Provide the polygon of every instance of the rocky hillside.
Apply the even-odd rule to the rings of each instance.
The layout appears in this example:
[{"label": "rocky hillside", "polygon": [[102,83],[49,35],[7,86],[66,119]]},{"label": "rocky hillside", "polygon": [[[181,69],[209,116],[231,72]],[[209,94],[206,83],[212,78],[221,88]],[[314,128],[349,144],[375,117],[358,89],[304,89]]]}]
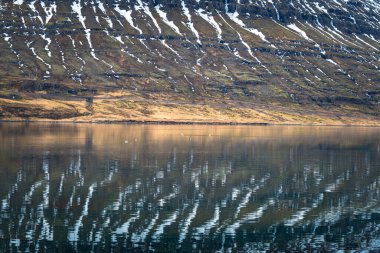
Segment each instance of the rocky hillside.
[{"label": "rocky hillside", "polygon": [[0,118],[5,119],[64,119],[90,121],[107,120],[227,122],[324,123],[378,123],[380,104],[380,0],[360,0],[356,1],[340,0],[210,0],[127,0],[123,1],[97,0],[56,1],[0,0]]}]

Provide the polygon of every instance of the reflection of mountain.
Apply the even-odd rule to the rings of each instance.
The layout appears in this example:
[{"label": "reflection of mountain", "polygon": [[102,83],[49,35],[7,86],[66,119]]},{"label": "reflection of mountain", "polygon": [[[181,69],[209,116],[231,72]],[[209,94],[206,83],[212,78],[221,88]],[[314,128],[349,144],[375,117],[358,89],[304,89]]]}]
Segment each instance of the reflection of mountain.
[{"label": "reflection of mountain", "polygon": [[84,120],[153,120],[192,121],[301,122],[327,123],[342,122],[359,123],[351,119],[356,117],[378,121],[380,92],[379,81],[380,5],[377,0],[369,1],[323,0],[181,0],[173,1],[163,0],[97,1],[74,0],[0,0],[0,74],[1,78],[0,117],[65,119],[80,118]]},{"label": "reflection of mountain", "polygon": [[[60,247],[88,251],[92,249],[105,250],[137,247],[141,250],[173,251],[196,248],[211,251],[235,248],[239,250],[262,249],[342,249],[375,248],[379,234],[375,224],[380,222],[378,214],[379,182],[380,178],[379,161],[379,130],[372,128],[341,128],[233,127],[179,126],[71,125],[39,125],[1,124],[0,149],[1,158],[0,197],[1,201],[0,243],[2,248],[37,249]],[[339,134],[348,141],[339,146],[330,138]],[[25,130],[20,134],[14,129]]]}]

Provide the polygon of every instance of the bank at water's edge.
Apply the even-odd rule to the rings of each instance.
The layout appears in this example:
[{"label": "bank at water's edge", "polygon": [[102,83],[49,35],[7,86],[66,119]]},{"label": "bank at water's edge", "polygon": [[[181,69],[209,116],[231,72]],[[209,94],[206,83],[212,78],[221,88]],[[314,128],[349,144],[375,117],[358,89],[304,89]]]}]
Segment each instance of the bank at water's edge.
[{"label": "bank at water's edge", "polygon": [[20,99],[12,99],[0,98],[0,121],[51,121],[86,122],[159,123],[172,124],[178,123],[219,124],[269,124],[314,125],[357,125],[380,126],[380,119],[376,108],[358,108],[342,104],[330,106],[291,104],[282,104],[270,102],[255,103],[229,100],[191,100],[182,98],[172,99],[157,97],[145,98],[122,94],[108,94],[90,99],[71,97],[63,98],[41,97],[27,97]]}]

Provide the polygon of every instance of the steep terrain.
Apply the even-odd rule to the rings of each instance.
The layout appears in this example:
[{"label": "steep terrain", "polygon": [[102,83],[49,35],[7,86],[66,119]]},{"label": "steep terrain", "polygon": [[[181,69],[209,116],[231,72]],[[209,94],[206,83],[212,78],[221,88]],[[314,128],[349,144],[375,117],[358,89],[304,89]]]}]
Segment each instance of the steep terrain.
[{"label": "steep terrain", "polygon": [[5,119],[57,119],[83,121],[161,121],[301,123],[339,124],[379,124],[380,94],[380,0],[365,1],[331,0],[320,1],[298,0],[176,0],[134,0],[124,1],[94,0],[58,1],[0,0],[0,118]]}]

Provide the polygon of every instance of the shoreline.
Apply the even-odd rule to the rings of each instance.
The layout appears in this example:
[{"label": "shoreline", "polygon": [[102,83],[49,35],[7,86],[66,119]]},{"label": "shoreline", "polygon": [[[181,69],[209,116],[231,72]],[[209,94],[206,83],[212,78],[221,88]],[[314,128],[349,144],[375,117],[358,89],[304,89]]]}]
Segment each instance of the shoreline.
[{"label": "shoreline", "polygon": [[40,119],[34,119],[30,120],[24,119],[0,119],[0,123],[37,123],[72,124],[113,124],[136,125],[198,125],[221,126],[307,126],[330,127],[380,127],[380,122],[377,124],[360,124],[338,123],[334,124],[308,123],[296,123],[267,122],[227,122],[199,121],[170,121],[160,120],[156,121],[152,120],[151,121],[147,120],[97,120],[93,121],[87,120],[62,120]]},{"label": "shoreline", "polygon": [[367,111],[360,107],[349,107],[342,105],[331,107],[322,107],[314,105],[287,104],[281,105],[270,103],[251,103],[228,100],[224,101],[213,101],[209,103],[191,102],[184,99],[176,101],[169,100],[165,97],[152,97],[147,99],[120,92],[110,94],[106,97],[99,95],[89,104],[84,100],[68,100],[38,97],[31,97],[18,100],[0,99],[0,122],[56,122],[79,123],[116,124],[143,124],[180,125],[242,125],[263,126],[274,125],[309,126],[361,126],[380,127],[380,106]]}]

